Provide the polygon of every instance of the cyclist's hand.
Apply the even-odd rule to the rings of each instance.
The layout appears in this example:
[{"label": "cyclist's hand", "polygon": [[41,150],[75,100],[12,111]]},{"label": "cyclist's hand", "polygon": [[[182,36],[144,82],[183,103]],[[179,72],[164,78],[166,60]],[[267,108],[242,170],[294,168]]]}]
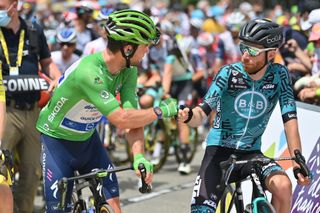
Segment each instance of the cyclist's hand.
[{"label": "cyclist's hand", "polygon": [[161,108],[162,113],[162,117],[172,117],[177,115],[177,100],[172,98],[167,98],[169,99],[166,99],[162,101],[161,102],[159,106],[160,110]]},{"label": "cyclist's hand", "polygon": [[188,119],[189,115],[190,108],[188,107],[180,106],[179,109],[177,118],[179,122],[184,122]]},{"label": "cyclist's hand", "polygon": [[136,154],[134,155],[134,159],[133,166],[135,171],[138,176],[140,177],[140,172],[138,168],[138,167],[141,162],[144,166],[147,172],[146,176],[145,181],[147,184],[151,184],[152,183],[153,173],[153,164],[149,162],[149,161],[145,159],[143,154]]},{"label": "cyclist's hand", "polygon": [[302,173],[300,168],[297,167],[293,169],[294,175],[297,180],[298,184],[301,185],[305,186],[310,184],[311,182],[311,178],[308,176],[304,176]]}]

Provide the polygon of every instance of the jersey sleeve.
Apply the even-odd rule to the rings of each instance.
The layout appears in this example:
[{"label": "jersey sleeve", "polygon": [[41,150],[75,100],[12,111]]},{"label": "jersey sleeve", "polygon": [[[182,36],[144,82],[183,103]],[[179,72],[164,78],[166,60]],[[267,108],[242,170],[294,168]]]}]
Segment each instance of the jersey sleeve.
[{"label": "jersey sleeve", "polygon": [[292,119],[297,119],[296,106],[292,86],[287,68],[281,65],[279,65],[280,67],[280,71],[279,75],[281,84],[280,83],[279,93],[280,93],[279,97],[279,101],[283,122],[284,123]]},{"label": "jersey sleeve", "polygon": [[[98,72],[93,71],[92,68],[88,71],[86,67],[90,67],[93,65],[88,65],[83,59],[81,64],[79,64],[77,70],[76,77],[75,81],[76,81],[79,88],[84,95],[85,93],[84,98],[89,102],[95,105],[100,112],[104,115],[108,116],[112,112],[120,108],[120,106],[118,102],[112,93],[107,90],[108,86],[106,85],[106,81],[104,81],[102,76],[99,76]],[[89,61],[86,62],[90,63]]]},{"label": "jersey sleeve", "polygon": [[123,85],[120,92],[120,97],[123,109],[137,109],[138,105],[138,98],[136,93],[137,77],[137,68],[132,68],[129,70],[124,71],[129,74],[125,76],[123,83]]},{"label": "jersey sleeve", "polygon": [[209,89],[204,98],[202,103],[199,105],[206,114],[207,115],[209,115],[211,111],[217,107],[218,102],[219,102],[224,91],[226,91],[228,83],[228,79],[229,75],[226,68],[227,67],[223,67],[218,73],[215,77]]}]

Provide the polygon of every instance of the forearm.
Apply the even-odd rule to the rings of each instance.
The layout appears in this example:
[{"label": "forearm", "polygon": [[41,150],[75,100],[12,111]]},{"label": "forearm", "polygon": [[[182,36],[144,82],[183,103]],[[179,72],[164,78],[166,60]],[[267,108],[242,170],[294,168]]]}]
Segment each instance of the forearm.
[{"label": "forearm", "polygon": [[[298,128],[298,124],[297,119],[293,119],[288,121],[287,121],[284,126],[285,128],[286,137],[289,151],[291,156],[295,156],[294,154],[294,150],[298,149],[299,150],[302,152],[301,142]],[[294,161],[294,166],[298,165],[295,162]]]},{"label": "forearm", "polygon": [[144,151],[144,139],[143,128],[137,128],[135,129],[129,129],[127,135],[126,133],[126,138],[131,148],[132,152],[133,155],[142,153],[143,155]]},{"label": "forearm", "polygon": [[115,124],[118,128],[125,129],[130,129],[141,128],[157,119],[158,119],[155,113],[154,112],[153,108],[148,108],[150,109],[143,109],[139,110],[131,109],[124,109],[122,115],[117,118],[116,119]]},{"label": "forearm", "polygon": [[57,80],[61,77],[61,73],[56,65],[52,62],[51,58],[47,58],[49,59],[43,59],[40,61],[41,67],[42,72],[49,76],[51,80]]}]

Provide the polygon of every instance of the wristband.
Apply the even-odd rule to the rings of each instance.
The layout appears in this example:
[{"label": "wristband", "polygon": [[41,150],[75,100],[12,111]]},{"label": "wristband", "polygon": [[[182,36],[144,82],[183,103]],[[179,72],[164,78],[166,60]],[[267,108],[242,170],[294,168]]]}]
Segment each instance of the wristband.
[{"label": "wristband", "polygon": [[155,114],[156,114],[158,119],[162,119],[162,110],[158,107],[156,107],[153,109]]},{"label": "wristband", "polygon": [[316,96],[319,97],[320,97],[320,88],[317,88],[316,91]]}]

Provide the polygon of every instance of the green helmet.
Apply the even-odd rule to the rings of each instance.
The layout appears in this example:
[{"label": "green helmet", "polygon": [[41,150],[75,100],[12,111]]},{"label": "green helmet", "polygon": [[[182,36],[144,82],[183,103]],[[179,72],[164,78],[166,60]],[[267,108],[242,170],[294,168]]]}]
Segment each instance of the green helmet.
[{"label": "green helmet", "polygon": [[143,44],[148,45],[150,44],[155,45],[158,43],[160,34],[159,30],[156,27],[152,19],[147,15],[141,12],[133,10],[128,9],[122,10],[114,12],[110,14],[107,21],[105,25],[105,29],[107,33],[107,36],[115,40],[133,43],[136,44]]}]

